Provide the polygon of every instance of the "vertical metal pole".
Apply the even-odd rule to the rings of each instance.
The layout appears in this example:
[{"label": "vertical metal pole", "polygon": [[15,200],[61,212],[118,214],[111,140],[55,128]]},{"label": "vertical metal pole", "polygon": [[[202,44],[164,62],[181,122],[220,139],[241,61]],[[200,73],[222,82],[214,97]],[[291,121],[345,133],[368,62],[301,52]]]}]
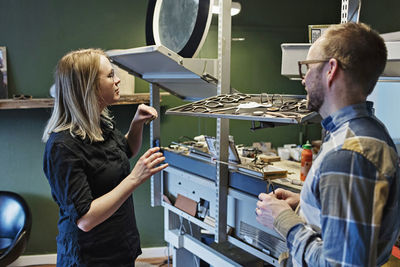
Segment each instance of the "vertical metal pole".
[{"label": "vertical metal pole", "polygon": [[361,5],[361,0],[342,0],[341,15],[341,23],[353,22],[357,23],[359,22],[359,18]]},{"label": "vertical metal pole", "polygon": [[[230,64],[231,42],[231,17],[230,13],[231,7],[231,0],[219,0],[219,8],[220,12],[218,16],[218,85],[217,94],[223,94],[230,93]],[[227,240],[226,232],[227,220],[227,205],[228,183],[228,169],[227,165],[218,163],[217,166],[216,189],[216,215],[215,242],[222,242]],[[228,162],[229,130],[229,120],[217,118],[217,146],[218,158],[220,162]]]},{"label": "vertical metal pole", "polygon": [[[158,86],[150,83],[150,105],[154,107],[159,115],[157,119],[153,120],[150,125],[150,147],[160,146],[160,90]],[[161,206],[162,197],[161,186],[161,173],[159,172],[151,177],[151,206],[153,207],[157,206]]]}]

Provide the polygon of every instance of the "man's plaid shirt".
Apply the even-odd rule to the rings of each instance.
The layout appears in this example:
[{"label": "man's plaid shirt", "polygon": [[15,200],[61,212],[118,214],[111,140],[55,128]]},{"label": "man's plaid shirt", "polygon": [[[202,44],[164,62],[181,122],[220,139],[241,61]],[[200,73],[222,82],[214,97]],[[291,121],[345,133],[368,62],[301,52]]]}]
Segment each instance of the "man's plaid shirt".
[{"label": "man's plaid shirt", "polygon": [[322,124],[327,132],[322,148],[307,177],[301,193],[300,208],[300,217],[291,211],[282,212],[276,219],[274,224],[277,231],[287,238],[287,243],[294,265],[303,266],[372,266],[381,265],[387,261],[399,231],[400,221],[400,176],[396,148],[385,127],[373,114],[371,102],[345,107],[323,120]]}]

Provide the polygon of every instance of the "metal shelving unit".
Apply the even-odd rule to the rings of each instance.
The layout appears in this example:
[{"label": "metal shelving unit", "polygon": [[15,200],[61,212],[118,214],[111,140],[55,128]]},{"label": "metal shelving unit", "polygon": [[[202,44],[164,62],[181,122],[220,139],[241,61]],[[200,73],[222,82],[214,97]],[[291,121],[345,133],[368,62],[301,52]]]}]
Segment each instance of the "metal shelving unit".
[{"label": "metal shelving unit", "polygon": [[[224,255],[218,251],[202,243],[199,239],[198,234],[201,228],[214,233],[215,242],[219,244],[230,243],[247,253],[247,257],[253,256],[276,266],[279,265],[276,255],[277,251],[273,252],[257,248],[235,237],[226,235],[227,224],[238,225],[243,222],[236,218],[244,218],[249,225],[256,225],[254,214],[245,207],[254,206],[257,198],[255,196],[233,188],[228,183],[228,177],[234,178],[234,175],[241,175],[236,172],[233,176],[227,165],[220,162],[228,162],[228,147],[229,119],[235,119],[253,121],[257,121],[268,126],[277,126],[291,124],[296,124],[319,121],[319,116],[315,113],[304,114],[300,119],[248,115],[241,115],[225,113],[199,112],[182,112],[183,106],[169,109],[166,114],[216,118],[217,128],[216,134],[218,157],[215,165],[198,162],[207,174],[189,172],[187,158],[181,157],[182,163],[178,164],[181,168],[175,166],[167,169],[161,175],[152,178],[152,205],[162,205],[164,209],[165,240],[171,244],[173,248],[174,266],[188,266],[198,264],[198,259],[193,259],[194,254],[215,266],[242,266],[242,264]],[[217,65],[212,74],[196,73],[203,81],[211,82],[212,86],[217,86],[216,95],[231,94],[230,79],[231,27],[231,18],[229,13],[232,0],[221,0],[218,5],[222,11],[218,18],[218,59],[214,61]],[[167,203],[162,200],[162,193],[173,188],[177,192],[173,193],[186,192],[195,199],[205,196],[212,200],[211,214],[215,216],[215,228]],[[349,20],[358,21],[361,0],[343,0],[341,13],[342,23]],[[152,80],[153,105],[157,106],[158,88],[165,87],[157,80]],[[151,140],[156,144],[160,137],[159,130],[159,121],[154,121],[152,125]],[[310,44],[304,44],[303,54],[298,59],[292,54],[290,55],[292,64],[296,69],[292,79],[297,75],[297,63],[293,61],[304,59]],[[280,241],[278,233],[257,224],[254,231],[261,231]],[[194,231],[188,235],[178,230],[184,225],[181,220],[185,219],[189,226],[193,225]],[[208,180],[203,177],[214,177],[216,180]],[[191,186],[197,189],[192,191],[186,189]],[[282,60],[287,63],[285,55]],[[207,79],[211,76],[217,79]],[[185,83],[184,78],[181,82]]]},{"label": "metal shelving unit", "polygon": [[[244,175],[238,172],[232,173],[224,162],[229,162],[229,119],[237,119],[255,121],[271,126],[304,123],[306,121],[289,118],[262,117],[249,115],[243,116],[235,116],[231,114],[218,114],[190,113],[180,112],[179,107],[169,110],[167,114],[197,116],[204,116],[216,118],[216,129],[217,159],[213,164],[194,159],[189,159],[183,156],[173,160],[185,162],[175,164],[181,167],[176,167],[171,164],[169,168],[151,178],[151,206],[164,206],[164,238],[173,249],[173,267],[198,265],[200,257],[214,266],[240,266],[244,265],[200,241],[200,230],[204,229],[213,233],[215,244],[232,244],[244,254],[243,259],[255,258],[277,266],[278,262],[276,254],[280,251],[274,252],[258,249],[234,237],[227,235],[227,225],[237,225],[238,236],[240,231],[240,224],[255,225],[252,229],[255,233],[261,232],[280,242],[284,242],[276,232],[257,223],[254,214],[254,209],[248,210],[248,206],[254,207],[258,198],[252,193],[235,189],[228,183],[234,183],[236,187],[243,189],[243,179],[247,179],[245,185],[254,188],[266,188],[266,182],[261,179]],[[160,89],[163,89],[181,98],[194,101],[218,95],[231,94],[230,79],[231,29],[231,0],[219,0],[219,7],[221,11],[218,17],[218,59],[199,59],[185,58],[161,45],[155,45],[144,47],[112,51],[108,53],[113,62],[138,77],[150,82],[150,104],[160,111]],[[197,201],[201,198],[210,200],[210,214],[215,220],[215,227],[211,226],[164,201],[162,196],[167,192],[175,197],[179,193],[190,196]],[[151,122],[150,129],[150,136],[151,146],[159,146],[161,137],[160,126],[160,118]],[[188,164],[196,164],[201,165],[198,173],[191,172]],[[311,113],[305,115],[302,119],[307,120],[315,115]],[[185,224],[186,234],[181,230]]]}]

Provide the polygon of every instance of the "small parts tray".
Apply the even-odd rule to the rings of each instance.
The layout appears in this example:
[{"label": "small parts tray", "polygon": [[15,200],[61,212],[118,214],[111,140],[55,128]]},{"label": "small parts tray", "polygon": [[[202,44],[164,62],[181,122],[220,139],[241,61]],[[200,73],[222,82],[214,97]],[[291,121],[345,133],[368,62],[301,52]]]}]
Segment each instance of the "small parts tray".
[{"label": "small parts tray", "polygon": [[252,94],[234,93],[214,96],[167,110],[166,114],[171,115],[181,115],[219,118],[236,119],[258,121],[270,122],[282,124],[297,124],[309,121],[319,121],[319,115],[308,110],[305,96],[297,95],[265,94]]}]

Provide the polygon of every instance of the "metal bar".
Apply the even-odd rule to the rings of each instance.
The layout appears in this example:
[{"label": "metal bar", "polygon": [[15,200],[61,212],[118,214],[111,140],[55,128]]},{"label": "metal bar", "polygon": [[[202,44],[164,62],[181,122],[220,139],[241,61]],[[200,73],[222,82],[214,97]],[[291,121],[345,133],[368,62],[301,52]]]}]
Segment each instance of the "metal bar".
[{"label": "metal bar", "polygon": [[[160,139],[160,89],[157,85],[150,83],[150,105],[154,107],[159,115],[157,119],[153,120],[150,125],[150,147],[161,146]],[[162,202],[161,178],[161,173],[159,172],[151,177],[151,206],[153,207],[160,206]]]},{"label": "metal bar", "polygon": [[342,0],[341,13],[341,23],[353,22],[357,23],[359,22],[359,18],[361,6],[361,0]]},{"label": "metal bar", "polygon": [[[215,250],[198,240],[188,234],[182,235],[179,232],[177,228],[173,230],[169,230],[167,236],[172,240],[178,240],[174,242],[177,242],[181,248],[183,248],[197,256],[201,258],[208,263],[213,266],[225,266],[227,267],[242,266]],[[192,259],[183,266],[194,266]],[[177,259],[178,261],[181,259]]]},{"label": "metal bar", "polygon": [[198,219],[171,205],[164,202],[163,205],[164,209],[168,210],[177,215],[178,216],[180,216],[185,219],[201,227],[202,228],[207,230],[211,232],[214,230],[214,227],[205,223],[202,221]]},{"label": "metal bar", "polygon": [[[217,95],[230,93],[230,64],[231,42],[231,17],[230,13],[231,7],[231,0],[221,0],[219,3],[219,10],[221,11],[218,16],[218,84]],[[219,163],[217,164],[216,187],[216,215],[215,221],[216,225],[215,230],[215,242],[222,242],[227,240],[226,230],[227,228],[227,204],[228,182],[228,166]],[[216,135],[217,145],[218,160],[224,162],[228,162],[229,152],[228,153],[229,141],[229,120],[218,118],[217,121],[217,131]]]},{"label": "metal bar", "polygon": [[229,236],[228,239],[229,242],[251,254],[275,266],[279,266],[279,261],[276,259],[264,253],[259,250],[254,248],[235,238],[231,236]]}]

